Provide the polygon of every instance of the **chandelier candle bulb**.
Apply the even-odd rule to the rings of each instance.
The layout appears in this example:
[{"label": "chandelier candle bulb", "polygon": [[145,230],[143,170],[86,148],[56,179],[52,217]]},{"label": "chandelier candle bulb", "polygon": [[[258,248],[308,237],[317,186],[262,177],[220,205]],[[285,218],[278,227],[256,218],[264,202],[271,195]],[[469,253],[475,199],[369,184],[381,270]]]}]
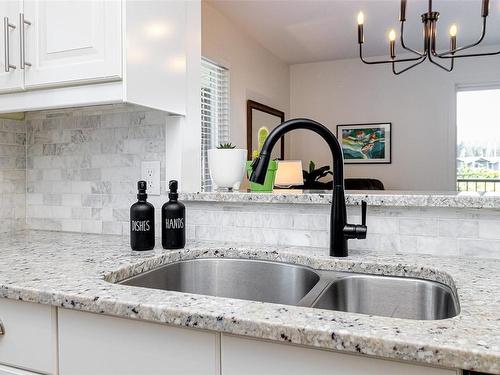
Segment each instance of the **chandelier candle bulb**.
[{"label": "chandelier candle bulb", "polygon": [[[457,46],[457,41],[456,37],[457,33],[457,27],[454,23],[450,28],[449,35],[450,33],[451,49],[452,51],[456,50]],[[454,53],[453,51],[452,53]]]},{"label": "chandelier candle bulb", "polygon": [[360,11],[358,14],[357,19],[358,26],[359,25],[363,25],[364,23],[364,13]]},{"label": "chandelier candle bulb", "polygon": [[396,34],[395,30],[391,30],[389,33],[390,49],[390,55],[392,59],[395,59],[396,56],[395,47]]},{"label": "chandelier candle bulb", "polygon": [[363,12],[359,12],[358,15],[357,19],[358,25],[358,44],[362,44],[364,41],[364,35],[363,28],[364,20],[364,16]]},{"label": "chandelier candle bulb", "polygon": [[457,24],[453,24],[450,28],[449,33],[451,37],[456,37],[458,30],[457,26],[455,25]]}]

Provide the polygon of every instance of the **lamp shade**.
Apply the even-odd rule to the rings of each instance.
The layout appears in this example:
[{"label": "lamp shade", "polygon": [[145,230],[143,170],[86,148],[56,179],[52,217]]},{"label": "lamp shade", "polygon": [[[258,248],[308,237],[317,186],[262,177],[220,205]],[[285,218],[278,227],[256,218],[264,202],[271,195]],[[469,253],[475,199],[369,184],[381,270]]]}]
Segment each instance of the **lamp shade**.
[{"label": "lamp shade", "polygon": [[278,161],[278,167],[275,180],[275,186],[280,187],[289,187],[295,185],[303,185],[302,160],[288,160],[286,161]]}]

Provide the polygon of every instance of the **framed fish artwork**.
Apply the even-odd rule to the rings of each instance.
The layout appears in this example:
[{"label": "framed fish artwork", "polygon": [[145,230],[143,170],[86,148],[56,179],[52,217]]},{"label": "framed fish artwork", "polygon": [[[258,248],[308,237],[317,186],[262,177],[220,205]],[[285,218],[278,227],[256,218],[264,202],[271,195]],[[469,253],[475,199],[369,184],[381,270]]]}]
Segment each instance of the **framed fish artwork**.
[{"label": "framed fish artwork", "polygon": [[343,150],[344,160],[345,164],[372,164],[391,163],[391,122],[384,123],[351,124],[345,125],[337,125],[337,137]]}]

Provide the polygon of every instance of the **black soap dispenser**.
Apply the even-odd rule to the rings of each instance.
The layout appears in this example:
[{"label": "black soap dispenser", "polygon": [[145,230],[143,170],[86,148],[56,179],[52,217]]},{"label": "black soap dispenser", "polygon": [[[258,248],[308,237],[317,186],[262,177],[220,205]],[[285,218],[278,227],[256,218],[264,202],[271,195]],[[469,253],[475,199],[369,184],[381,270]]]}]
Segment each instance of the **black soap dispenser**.
[{"label": "black soap dispenser", "polygon": [[185,244],[185,205],[178,201],[178,183],[175,179],[169,182],[169,201],[162,206],[162,245],[164,249],[179,249],[184,248]]},{"label": "black soap dispenser", "polygon": [[155,245],[155,233],[154,210],[154,206],[147,201],[147,195],[146,193],[147,185],[145,181],[138,181],[138,193],[137,195],[138,201],[131,206],[130,212],[131,246],[132,250],[141,251],[145,251],[153,249]]}]

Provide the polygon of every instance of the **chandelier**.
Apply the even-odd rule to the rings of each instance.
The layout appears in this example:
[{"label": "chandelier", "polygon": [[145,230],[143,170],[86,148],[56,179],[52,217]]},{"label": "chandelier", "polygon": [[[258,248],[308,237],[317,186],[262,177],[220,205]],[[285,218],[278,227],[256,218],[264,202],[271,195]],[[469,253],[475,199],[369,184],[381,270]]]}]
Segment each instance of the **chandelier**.
[{"label": "chandelier", "polygon": [[[358,15],[358,39],[360,59],[366,64],[372,65],[381,64],[391,64],[393,73],[398,75],[407,71],[428,60],[433,64],[448,72],[453,71],[455,58],[487,56],[499,55],[500,51],[496,52],[480,53],[462,53],[464,51],[477,46],[482,42],[486,34],[487,19],[489,12],[489,0],[482,0],[482,7],[481,11],[482,23],[482,32],[480,37],[475,43],[461,47],[457,47],[457,27],[454,23],[449,29],[450,43],[450,49],[439,53],[436,49],[436,45],[437,25],[440,13],[433,10],[433,4],[432,0],[428,0],[428,12],[421,15],[423,25],[424,47],[422,51],[411,48],[406,45],[404,38],[404,27],[406,20],[406,14],[407,0],[401,0],[400,11],[400,41],[401,47],[409,53],[412,57],[396,58],[396,44],[397,34],[394,29],[389,32],[389,49],[390,59],[373,61],[367,60],[363,57],[364,31],[363,32],[364,15],[361,11]],[[399,70],[397,68],[398,63],[410,64]]]}]

